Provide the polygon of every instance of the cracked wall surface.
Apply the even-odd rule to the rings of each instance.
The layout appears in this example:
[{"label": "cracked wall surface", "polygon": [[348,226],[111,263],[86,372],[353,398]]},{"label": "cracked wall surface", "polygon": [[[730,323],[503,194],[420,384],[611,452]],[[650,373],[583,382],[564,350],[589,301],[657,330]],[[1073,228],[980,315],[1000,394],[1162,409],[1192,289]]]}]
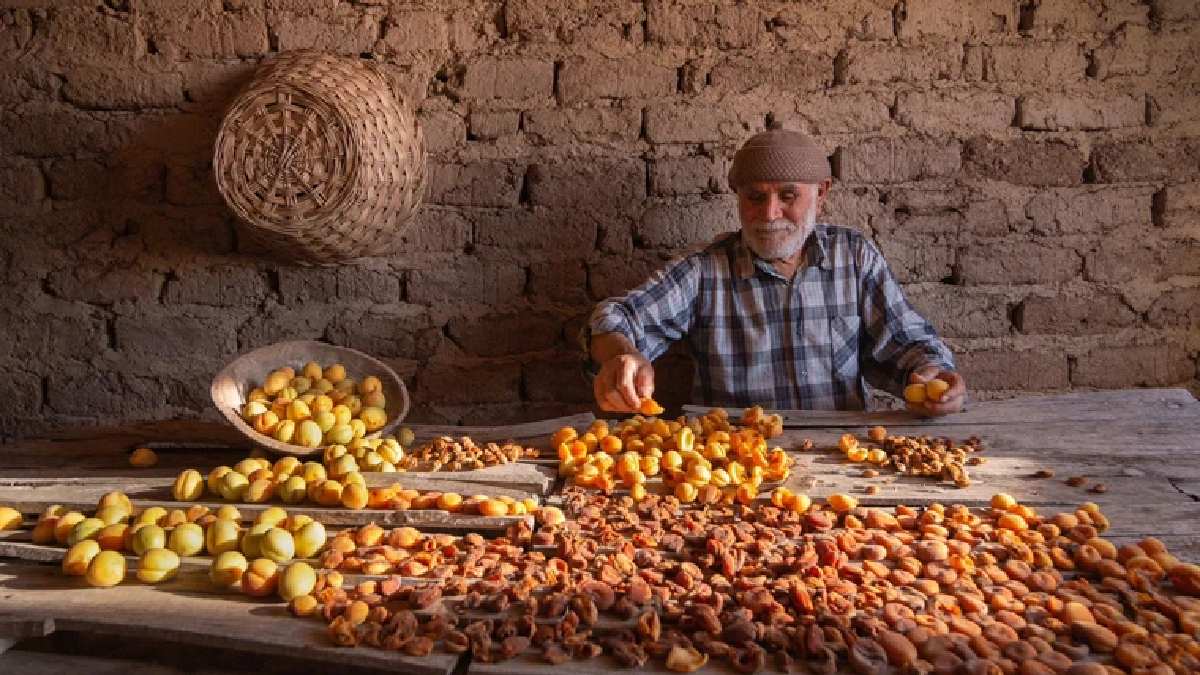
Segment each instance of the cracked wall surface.
[{"label": "cracked wall surface", "polygon": [[[63,426],[210,415],[207,386],[214,372],[238,352],[287,338],[318,338],[368,351],[394,364],[414,394],[413,420],[497,424],[588,409],[591,388],[581,379],[572,339],[594,301],[634,286],[669,257],[738,225],[724,174],[740,141],[774,121],[815,135],[831,156],[837,181],[824,219],[859,228],[877,241],[914,302],[949,340],[977,396],[1131,386],[1196,386],[1200,337],[1200,5],[1192,0],[846,0],[707,2],[696,0],[152,0],[0,0],[0,270],[7,293],[0,310],[0,435],[33,433]],[[431,180],[427,202],[409,229],[403,254],[338,269],[312,269],[270,259],[249,245],[216,190],[210,166],[212,143],[224,109],[264,56],[305,46],[379,62],[417,111],[427,137]],[[659,364],[660,399],[686,400],[691,374],[687,355],[675,350]]]}]

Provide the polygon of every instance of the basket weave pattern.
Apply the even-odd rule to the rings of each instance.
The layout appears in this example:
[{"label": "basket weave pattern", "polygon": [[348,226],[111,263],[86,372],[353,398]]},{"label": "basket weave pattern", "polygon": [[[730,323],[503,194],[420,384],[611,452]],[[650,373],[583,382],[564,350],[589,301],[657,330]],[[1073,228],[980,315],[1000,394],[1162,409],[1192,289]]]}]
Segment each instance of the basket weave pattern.
[{"label": "basket weave pattern", "polygon": [[249,226],[248,232],[257,244],[298,262],[333,264],[397,251],[404,230],[423,198],[426,179],[424,140],[420,127],[408,106],[394,95],[385,78],[370,62],[305,50],[284,53],[263,66],[227,112],[218,134],[213,158],[217,186],[233,212]]}]

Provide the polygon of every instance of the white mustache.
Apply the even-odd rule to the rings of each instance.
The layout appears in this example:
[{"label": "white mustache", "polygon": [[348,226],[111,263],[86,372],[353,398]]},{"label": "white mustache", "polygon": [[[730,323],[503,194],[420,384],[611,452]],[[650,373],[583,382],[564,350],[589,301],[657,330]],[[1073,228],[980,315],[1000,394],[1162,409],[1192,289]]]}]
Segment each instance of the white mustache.
[{"label": "white mustache", "polygon": [[753,230],[760,232],[773,232],[797,229],[798,225],[785,219],[779,219],[763,224],[755,225]]}]

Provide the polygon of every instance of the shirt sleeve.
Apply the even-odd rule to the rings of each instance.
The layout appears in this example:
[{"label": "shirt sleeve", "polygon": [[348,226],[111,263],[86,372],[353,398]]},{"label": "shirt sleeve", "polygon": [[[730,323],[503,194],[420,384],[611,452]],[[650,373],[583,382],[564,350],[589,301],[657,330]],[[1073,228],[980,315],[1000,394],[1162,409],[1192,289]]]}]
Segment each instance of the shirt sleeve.
[{"label": "shirt sleeve", "polygon": [[863,376],[874,386],[901,397],[911,371],[924,366],[935,365],[945,370],[955,370],[955,364],[951,351],[939,337],[931,324],[910,305],[883,256],[873,243],[863,238],[858,256],[859,264],[861,314],[864,326],[863,343],[861,347]]},{"label": "shirt sleeve", "polygon": [[664,353],[672,342],[678,340],[688,333],[694,319],[701,276],[700,262],[697,256],[690,256],[673,262],[655,273],[644,283],[624,296],[609,298],[599,303],[591,314],[587,326],[587,336],[615,332],[623,335],[648,359],[652,361]]}]

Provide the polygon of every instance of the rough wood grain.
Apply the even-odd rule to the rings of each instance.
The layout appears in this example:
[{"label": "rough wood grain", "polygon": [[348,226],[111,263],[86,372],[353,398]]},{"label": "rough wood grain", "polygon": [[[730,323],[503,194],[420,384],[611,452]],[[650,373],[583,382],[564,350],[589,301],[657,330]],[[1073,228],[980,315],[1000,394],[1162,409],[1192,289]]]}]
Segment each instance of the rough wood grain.
[{"label": "rough wood grain", "polygon": [[164,590],[157,587],[132,583],[113,589],[85,588],[78,579],[62,577],[53,567],[0,561],[0,602],[9,618],[36,620],[53,619],[57,629],[116,635],[132,639],[143,637],[210,647],[242,650],[261,655],[276,654],[290,656],[303,653],[305,658],[332,664],[350,664],[371,667],[386,667],[399,671],[432,675],[449,675],[458,663],[457,656],[435,653],[421,659],[376,649],[341,649],[330,645],[320,622],[303,620],[288,615],[281,602],[261,602],[242,596],[214,596]]}]

